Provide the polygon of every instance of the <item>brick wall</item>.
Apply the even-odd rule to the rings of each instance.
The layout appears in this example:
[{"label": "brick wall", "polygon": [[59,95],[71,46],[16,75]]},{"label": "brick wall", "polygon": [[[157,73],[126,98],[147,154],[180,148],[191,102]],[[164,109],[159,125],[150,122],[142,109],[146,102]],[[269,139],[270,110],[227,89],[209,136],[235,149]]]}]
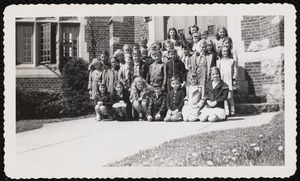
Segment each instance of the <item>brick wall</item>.
[{"label": "brick wall", "polygon": [[243,16],[243,20],[241,22],[242,35],[242,39],[244,43],[245,50],[247,50],[252,40],[253,41],[260,41],[264,39],[268,39],[269,41],[269,48],[272,48],[278,46],[284,46],[284,17],[282,16]]},{"label": "brick wall", "polygon": [[[89,55],[90,61],[93,57],[94,59],[94,53],[96,57],[99,56],[101,51],[107,51],[109,54],[109,27],[108,22],[111,17],[87,17],[87,24],[85,27],[85,31],[88,53],[89,51]],[[93,40],[95,43],[93,48],[92,44]]]},{"label": "brick wall", "polygon": [[262,81],[261,66],[261,62],[248,62],[246,63],[245,64],[245,78],[248,82],[248,94],[251,95],[260,95],[262,92]]},{"label": "brick wall", "polygon": [[61,91],[61,79],[57,77],[58,78],[54,78],[50,77],[52,78],[16,78],[16,88],[27,89],[41,90],[52,91]]},{"label": "brick wall", "polygon": [[144,18],[141,16],[135,16],[134,19],[134,31],[135,39],[135,43],[139,43],[140,45],[141,39],[142,38],[147,38],[147,40],[149,40],[149,36],[148,23],[144,22]]},{"label": "brick wall", "polygon": [[123,19],[123,21],[112,21],[109,26],[109,31],[110,31],[109,35],[110,39],[113,38],[116,40],[118,39],[118,41],[114,43],[112,44],[114,45],[110,45],[109,44],[110,48],[109,52],[111,52],[111,57],[113,52],[118,49],[122,49],[123,45],[126,44],[133,44],[134,42],[134,17],[132,16],[124,16]]}]

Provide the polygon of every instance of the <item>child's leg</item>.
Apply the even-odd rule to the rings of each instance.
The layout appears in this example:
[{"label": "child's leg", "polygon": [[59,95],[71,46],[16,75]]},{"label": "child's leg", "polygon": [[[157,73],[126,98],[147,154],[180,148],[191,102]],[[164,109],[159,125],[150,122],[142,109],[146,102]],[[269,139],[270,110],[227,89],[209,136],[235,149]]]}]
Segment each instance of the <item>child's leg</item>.
[{"label": "child's leg", "polygon": [[194,122],[199,120],[199,118],[198,117],[193,115],[189,115],[188,120],[190,122]]},{"label": "child's leg", "polygon": [[208,116],[208,121],[210,122],[214,122],[222,120],[217,116],[218,115],[213,114]]},{"label": "child's leg", "polygon": [[228,100],[225,100],[224,103],[225,114],[228,116],[230,114],[229,109],[229,105]]},{"label": "child's leg", "polygon": [[234,98],[233,100],[233,91],[229,91],[228,95],[228,99],[230,108],[230,115],[233,116],[235,115]]},{"label": "child's leg", "polygon": [[139,114],[142,113],[142,108],[140,103],[138,103],[140,102],[136,100],[134,101],[133,102],[132,106]]},{"label": "child's leg", "polygon": [[200,118],[199,116],[200,122],[206,122],[208,120],[208,116],[203,114],[200,114]]},{"label": "child's leg", "polygon": [[168,110],[166,115],[164,119],[165,122],[167,122],[171,121],[171,110]]},{"label": "child's leg", "polygon": [[141,103],[142,111],[144,113],[146,113],[148,108],[148,100],[147,99],[143,99]]},{"label": "child's leg", "polygon": [[182,121],[182,112],[181,111],[177,112],[177,113],[172,115],[171,117],[171,121],[173,122]]},{"label": "child's leg", "polygon": [[182,110],[182,113],[183,121],[187,122],[189,117],[189,111],[188,106],[184,106]]},{"label": "child's leg", "polygon": [[101,111],[100,110],[100,106],[98,105],[95,106],[96,117],[96,121],[101,121],[102,119]]}]

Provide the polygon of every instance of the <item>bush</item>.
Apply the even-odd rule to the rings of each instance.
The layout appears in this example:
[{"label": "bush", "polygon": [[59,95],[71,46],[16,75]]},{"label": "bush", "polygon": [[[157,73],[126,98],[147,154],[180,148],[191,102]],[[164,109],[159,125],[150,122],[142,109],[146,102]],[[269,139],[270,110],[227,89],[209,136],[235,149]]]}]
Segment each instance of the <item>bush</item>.
[{"label": "bush", "polygon": [[85,115],[89,113],[93,112],[93,106],[92,102],[89,98],[88,90],[87,89],[89,72],[88,71],[88,63],[83,60],[79,58],[80,59],[72,59],[66,62],[62,70],[61,79],[62,77],[62,90],[63,102],[64,106],[62,112],[66,116],[78,116]]},{"label": "bush", "polygon": [[61,111],[63,106],[62,105],[61,97],[60,93],[45,91],[31,90],[17,89],[16,92],[16,120],[27,119],[32,119],[53,118],[58,118],[61,116],[60,111]]}]

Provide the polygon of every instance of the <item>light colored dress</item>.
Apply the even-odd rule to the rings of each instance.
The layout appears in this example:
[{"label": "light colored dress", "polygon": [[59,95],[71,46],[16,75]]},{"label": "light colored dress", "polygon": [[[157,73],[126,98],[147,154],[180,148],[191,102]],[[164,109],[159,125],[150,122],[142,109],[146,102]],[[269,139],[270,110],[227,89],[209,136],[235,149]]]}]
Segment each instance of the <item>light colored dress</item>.
[{"label": "light colored dress", "polygon": [[194,85],[190,85],[186,87],[186,89],[187,95],[185,99],[187,101],[187,105],[184,105],[183,109],[182,110],[183,119],[187,121],[188,120],[190,121],[191,119],[194,120],[198,119],[199,114],[198,112],[200,107],[192,107],[198,104],[199,104],[202,97],[202,93],[203,91],[202,86]]},{"label": "light colored dress", "polygon": [[220,70],[221,75],[221,80],[222,80],[229,86],[229,90],[231,91],[233,90],[233,86],[232,81],[237,78],[237,70],[236,61],[233,59],[226,59],[222,58],[221,60],[217,61],[217,66]]}]

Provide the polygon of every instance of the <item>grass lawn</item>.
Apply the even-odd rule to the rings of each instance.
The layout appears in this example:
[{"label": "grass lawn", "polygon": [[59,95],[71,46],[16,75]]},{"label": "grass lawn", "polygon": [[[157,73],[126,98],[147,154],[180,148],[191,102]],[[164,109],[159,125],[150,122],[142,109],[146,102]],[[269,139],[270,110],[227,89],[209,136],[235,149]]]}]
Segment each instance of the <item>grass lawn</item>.
[{"label": "grass lawn", "polygon": [[284,112],[280,112],[275,116],[273,117],[271,123],[256,127],[240,128],[228,130],[208,132],[173,140],[164,143],[154,148],[141,151],[135,155],[124,158],[123,160],[112,163],[106,166],[153,166],[151,167],[159,166],[163,167],[178,166],[248,166],[284,166]]},{"label": "grass lawn", "polygon": [[67,121],[82,119],[87,118],[94,117],[95,115],[93,114],[91,114],[89,115],[77,117],[68,117],[64,118],[48,119],[38,119],[24,120],[20,120],[16,121],[16,133],[18,133],[32,130],[40,128],[46,123],[51,123]]}]

